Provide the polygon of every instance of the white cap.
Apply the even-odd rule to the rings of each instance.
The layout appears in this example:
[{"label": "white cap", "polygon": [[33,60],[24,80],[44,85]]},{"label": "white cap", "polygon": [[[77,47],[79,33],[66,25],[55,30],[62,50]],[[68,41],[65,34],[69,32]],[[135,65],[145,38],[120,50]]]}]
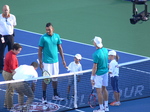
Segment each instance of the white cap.
[{"label": "white cap", "polygon": [[95,36],[95,38],[93,39],[97,46],[97,47],[101,47],[99,48],[103,47],[102,40],[100,37]]},{"label": "white cap", "polygon": [[75,56],[76,58],[81,60],[82,58],[83,57],[79,54],[76,54]]},{"label": "white cap", "polygon": [[111,55],[116,56],[116,52],[114,50],[110,50],[112,51],[109,51],[108,55]]}]

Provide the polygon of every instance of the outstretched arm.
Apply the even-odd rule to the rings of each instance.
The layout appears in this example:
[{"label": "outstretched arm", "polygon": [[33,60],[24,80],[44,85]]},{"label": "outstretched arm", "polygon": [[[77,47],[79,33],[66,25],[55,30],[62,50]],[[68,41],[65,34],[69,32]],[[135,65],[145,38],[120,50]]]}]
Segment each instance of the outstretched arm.
[{"label": "outstretched arm", "polygon": [[58,50],[60,54],[62,61],[63,64],[65,68],[67,67],[66,64],[64,56],[63,49],[61,45],[62,44],[58,44]]}]

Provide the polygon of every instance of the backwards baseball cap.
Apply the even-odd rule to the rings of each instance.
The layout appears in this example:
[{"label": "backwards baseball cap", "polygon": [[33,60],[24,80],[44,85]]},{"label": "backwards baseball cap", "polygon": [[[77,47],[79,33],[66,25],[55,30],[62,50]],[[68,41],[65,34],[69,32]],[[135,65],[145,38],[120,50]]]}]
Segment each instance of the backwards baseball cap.
[{"label": "backwards baseball cap", "polygon": [[83,57],[79,54],[76,54],[75,56],[76,58],[81,60],[82,58]]},{"label": "backwards baseball cap", "polygon": [[101,47],[99,48],[103,47],[102,40],[100,37],[95,36],[95,38],[93,39],[97,46],[97,47]]},{"label": "backwards baseball cap", "polygon": [[113,50],[112,50],[108,52],[108,55],[111,55],[116,56],[116,52]]}]

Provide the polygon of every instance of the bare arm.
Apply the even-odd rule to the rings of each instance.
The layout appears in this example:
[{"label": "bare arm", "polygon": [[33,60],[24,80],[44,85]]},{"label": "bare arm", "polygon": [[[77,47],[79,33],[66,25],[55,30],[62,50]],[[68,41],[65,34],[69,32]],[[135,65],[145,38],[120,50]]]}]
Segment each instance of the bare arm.
[{"label": "bare arm", "polygon": [[42,57],[42,53],[43,47],[39,47],[38,51],[38,55],[40,67],[42,70],[43,66]]},{"label": "bare arm", "polygon": [[62,61],[63,64],[66,69],[66,64],[63,52],[63,48],[62,48],[61,44],[58,44],[58,50],[60,54]]},{"label": "bare arm", "polygon": [[93,65],[92,72],[92,76],[95,76],[95,74],[97,70],[97,64],[95,62]]},{"label": "bare arm", "polygon": [[91,82],[92,86],[95,84],[94,79],[97,69],[97,64],[95,62],[93,65],[91,77]]}]

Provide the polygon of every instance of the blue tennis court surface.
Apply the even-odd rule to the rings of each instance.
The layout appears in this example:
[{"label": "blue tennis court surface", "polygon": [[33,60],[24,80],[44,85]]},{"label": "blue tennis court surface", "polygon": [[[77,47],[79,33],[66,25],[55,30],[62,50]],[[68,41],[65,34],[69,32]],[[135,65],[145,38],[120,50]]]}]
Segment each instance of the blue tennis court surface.
[{"label": "blue tennis court surface", "polygon": [[[122,102],[122,105],[118,107],[110,107],[110,112],[148,112],[150,111],[146,110],[148,106],[148,101],[150,104],[150,98],[147,98],[138,100],[134,100],[132,99],[142,98],[150,96],[150,68],[149,70],[150,66],[145,64],[150,63],[150,59],[147,57],[119,51],[117,51],[117,53],[120,57],[119,64],[121,65],[125,65],[125,66],[121,68],[120,77],[121,83],[120,81],[121,97],[122,101],[131,100],[133,101]],[[36,61],[38,57],[38,44],[41,34],[31,32],[18,29],[15,29],[15,42],[20,43],[23,47],[22,51],[21,52],[18,56],[20,66],[22,64],[29,64],[34,61]],[[92,53],[96,50],[94,46],[68,40],[62,39],[62,44],[65,56],[65,58],[67,65],[72,61],[73,61],[73,58],[76,53],[80,53],[82,55],[83,59],[81,61],[81,65],[82,63],[83,70],[91,69],[92,67]],[[89,83],[85,86],[89,87],[87,89],[88,93],[90,93],[90,75],[89,73],[86,79],[84,75],[83,80],[83,81]],[[89,108],[80,109],[77,109],[69,112],[76,112],[74,111],[85,112],[92,112],[93,109]],[[65,73],[67,73],[66,69],[63,66],[60,58],[60,74]],[[109,93],[109,97],[110,101],[113,101],[112,95],[112,91],[110,85],[109,85],[108,89]],[[1,102],[0,110],[4,111],[2,105],[3,107],[3,97],[0,102]],[[0,91],[0,95],[4,95],[5,91],[1,89]],[[83,94],[80,94],[85,96],[83,97],[87,97],[86,93],[80,92],[78,92]],[[41,72],[39,68],[38,70],[39,76],[41,76]],[[1,74],[0,79],[0,81],[3,81],[3,78]],[[35,97],[39,96],[39,93],[35,93]],[[40,83],[37,88],[41,88]],[[147,67],[143,69],[143,65]],[[61,88],[61,85],[58,86]],[[93,39],[91,36],[91,40]],[[63,96],[64,94],[60,95]],[[85,99],[84,104],[86,101]]]},{"label": "blue tennis court surface", "polygon": [[[149,107],[150,102],[150,98],[144,98],[142,99],[134,100],[123,102],[122,102],[120,106],[109,106],[110,111],[108,112],[150,112]],[[68,111],[66,112],[92,112],[93,109],[89,108],[81,108],[83,109],[78,109],[75,111],[76,110]],[[97,106],[95,109],[96,109],[99,107]]]},{"label": "blue tennis court surface", "polygon": [[[62,39],[62,44],[65,55],[65,58],[68,65],[73,59],[72,57],[77,53],[80,53],[82,55],[83,59],[81,62],[84,70],[89,69],[91,69],[92,65],[91,63],[92,61],[92,53],[96,50],[94,49],[96,48],[91,45],[84,44],[79,42],[76,42],[68,40]],[[20,55],[25,58],[29,57],[31,59],[27,61],[26,59],[25,63],[30,62],[36,59],[29,56],[34,56],[34,54],[36,58],[37,56],[38,45],[39,39],[42,34],[35,33],[22,30],[16,29],[15,31],[16,35],[15,38],[15,42],[19,43],[23,46],[23,50],[21,52],[19,56],[20,58]],[[119,51],[117,51],[118,55],[121,57],[119,61],[120,64],[124,63],[137,61],[145,59],[148,59],[148,57],[140,56],[133,54],[123,52]],[[20,64],[22,64],[25,62],[21,59],[19,60]],[[67,71],[60,70],[60,73],[66,72]],[[91,40],[89,40],[92,44],[94,42],[91,41],[93,38],[91,37]],[[105,45],[104,46],[105,48]]]}]

